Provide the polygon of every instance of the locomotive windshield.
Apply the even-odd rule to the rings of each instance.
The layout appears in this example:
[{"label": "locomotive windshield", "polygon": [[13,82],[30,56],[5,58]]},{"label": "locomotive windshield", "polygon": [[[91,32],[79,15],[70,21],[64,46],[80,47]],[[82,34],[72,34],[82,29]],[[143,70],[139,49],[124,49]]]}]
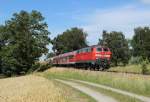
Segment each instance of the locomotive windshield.
[{"label": "locomotive windshield", "polygon": [[103,48],[99,47],[95,50],[98,52],[104,51],[105,52],[109,51],[109,49],[107,47]]},{"label": "locomotive windshield", "polygon": [[108,48],[103,48],[103,51],[109,51]]},{"label": "locomotive windshield", "polygon": [[98,51],[96,52],[101,52],[102,51],[102,47],[101,49],[100,47],[96,49]]}]

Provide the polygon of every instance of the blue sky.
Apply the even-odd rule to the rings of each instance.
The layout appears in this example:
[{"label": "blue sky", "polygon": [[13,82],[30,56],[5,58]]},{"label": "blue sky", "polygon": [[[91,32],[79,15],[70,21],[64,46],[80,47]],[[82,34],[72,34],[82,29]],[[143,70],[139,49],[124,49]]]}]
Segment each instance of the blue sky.
[{"label": "blue sky", "polygon": [[45,20],[48,24],[51,35],[52,38],[56,36],[66,30],[72,27],[81,27],[89,35],[87,39],[89,43],[89,45],[97,44],[98,40],[101,35],[102,30],[113,31],[113,30],[120,31],[124,32],[124,33],[127,38],[131,38],[133,35],[133,30],[135,27],[142,26],[150,26],[150,0],[52,0],[1,0],[0,5],[0,24],[4,24],[4,21],[10,18],[14,12],[18,12],[21,10],[26,10],[28,11],[37,10],[41,12],[45,18]]}]

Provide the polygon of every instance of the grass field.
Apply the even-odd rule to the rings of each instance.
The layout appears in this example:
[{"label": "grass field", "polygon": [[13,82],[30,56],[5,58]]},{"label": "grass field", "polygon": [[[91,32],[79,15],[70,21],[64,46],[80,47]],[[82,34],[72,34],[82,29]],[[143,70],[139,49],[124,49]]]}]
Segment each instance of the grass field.
[{"label": "grass field", "polygon": [[113,91],[102,89],[104,88],[95,87],[85,84],[78,82],[79,83],[82,85],[86,86],[90,88],[100,92],[101,93],[114,98],[115,99],[119,102],[141,102],[141,101],[132,97],[127,96],[117,93],[113,92]]},{"label": "grass field", "polygon": [[107,72],[89,71],[73,69],[57,68],[53,68],[45,72],[45,76],[49,78],[68,78],[84,80],[92,82],[98,83],[112,87],[124,90],[135,93],[141,95],[147,96],[150,97],[150,76],[139,75],[133,74],[119,73]]},{"label": "grass field", "polygon": [[[95,102],[95,100],[79,91],[76,90],[68,86],[53,80],[53,79],[57,78],[68,79],[77,79],[84,80],[96,83],[101,84],[120,89],[135,93],[141,95],[147,96],[150,97],[150,76],[146,75],[136,74],[116,73],[112,72],[104,72],[85,70],[79,70],[71,68],[55,68],[55,67],[48,70],[43,73],[36,73],[33,75],[29,75],[21,77],[17,77],[2,79],[0,79],[0,102]],[[115,98],[120,102],[139,102],[139,100],[138,100],[109,91],[102,89],[94,87],[88,86],[89,87],[107,95]],[[118,67],[113,69],[118,69],[119,72],[120,70],[119,66]],[[43,76],[49,79],[49,80],[46,79],[42,77]],[[130,66],[130,68],[134,67],[135,66]],[[124,68],[128,70],[128,67]],[[134,71],[135,73],[135,69],[133,69]]]},{"label": "grass field", "polygon": [[[142,72],[142,70],[141,65],[126,65],[128,66],[123,66],[113,67],[108,70],[109,71],[116,72],[129,73],[141,74]],[[148,65],[147,68],[148,68],[148,72],[146,73],[150,74],[150,65]]]},{"label": "grass field", "polygon": [[19,77],[14,78],[0,79],[0,102],[79,102],[77,101],[86,102],[95,102],[93,99],[78,91],[74,90],[74,89],[67,86],[63,84],[61,84],[52,80],[48,80],[42,77],[31,75],[27,76]]}]

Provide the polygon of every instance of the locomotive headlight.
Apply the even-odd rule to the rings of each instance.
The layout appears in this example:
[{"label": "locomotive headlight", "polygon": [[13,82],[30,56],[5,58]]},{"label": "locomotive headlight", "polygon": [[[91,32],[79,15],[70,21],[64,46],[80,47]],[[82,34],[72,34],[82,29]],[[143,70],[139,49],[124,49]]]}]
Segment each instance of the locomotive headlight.
[{"label": "locomotive headlight", "polygon": [[104,57],[110,57],[110,55],[104,55]]},{"label": "locomotive headlight", "polygon": [[111,55],[106,55],[96,54],[96,57],[104,57],[109,58],[110,56]]},{"label": "locomotive headlight", "polygon": [[102,57],[102,55],[100,54],[96,54],[97,57]]}]

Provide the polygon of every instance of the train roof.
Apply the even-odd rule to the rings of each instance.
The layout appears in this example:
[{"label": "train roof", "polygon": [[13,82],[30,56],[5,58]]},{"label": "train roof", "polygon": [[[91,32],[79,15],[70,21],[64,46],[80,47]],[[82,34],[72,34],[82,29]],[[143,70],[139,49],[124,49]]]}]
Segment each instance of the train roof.
[{"label": "train roof", "polygon": [[89,48],[98,47],[103,47],[105,46],[97,45],[93,45],[91,46],[90,46],[83,48],[70,52],[69,52],[55,56],[51,58],[51,59],[63,57],[74,55],[75,55],[78,50]]},{"label": "train roof", "polygon": [[76,51],[71,51],[73,52],[69,52],[62,54],[52,57],[52,59],[57,58],[69,56],[77,54],[76,53]]},{"label": "train roof", "polygon": [[93,45],[91,46],[86,47],[76,50],[77,51],[83,49],[96,47],[105,47],[101,45]]}]

